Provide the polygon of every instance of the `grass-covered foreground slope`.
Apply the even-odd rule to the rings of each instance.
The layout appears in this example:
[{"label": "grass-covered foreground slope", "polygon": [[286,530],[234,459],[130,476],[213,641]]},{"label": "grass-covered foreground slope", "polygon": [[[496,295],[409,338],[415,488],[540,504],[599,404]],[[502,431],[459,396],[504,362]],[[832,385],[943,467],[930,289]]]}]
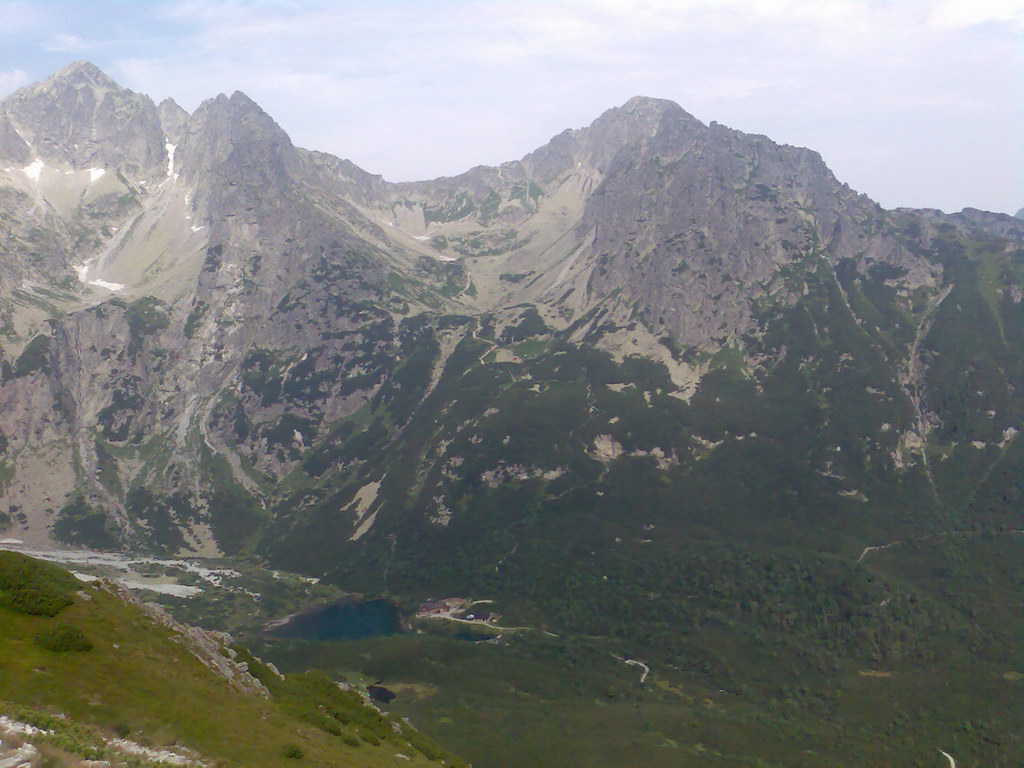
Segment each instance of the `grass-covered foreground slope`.
[{"label": "grass-covered foreground slope", "polygon": [[37,738],[42,747],[66,758],[66,766],[78,758],[126,759],[112,741],[121,738],[158,750],[169,749],[210,766],[374,766],[459,764],[408,725],[368,707],[355,689],[343,689],[318,672],[283,678],[223,636],[185,628],[103,586],[84,585],[68,572],[15,553],[0,552],[0,714],[54,732]]}]

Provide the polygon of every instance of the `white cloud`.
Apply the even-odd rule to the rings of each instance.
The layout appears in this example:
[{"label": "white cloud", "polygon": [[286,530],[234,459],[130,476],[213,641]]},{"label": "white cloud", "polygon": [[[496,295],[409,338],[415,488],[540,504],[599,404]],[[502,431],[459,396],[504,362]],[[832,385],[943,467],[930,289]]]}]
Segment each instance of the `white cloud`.
[{"label": "white cloud", "polygon": [[1007,24],[1024,27],[1024,0],[975,0],[968,2],[961,0],[941,0],[929,15],[929,21],[937,26],[954,27],[970,27],[988,23]]},{"label": "white cloud", "polygon": [[67,53],[79,53],[88,50],[90,46],[78,36],[71,34],[58,34],[49,39],[43,46],[45,50],[52,52]]}]

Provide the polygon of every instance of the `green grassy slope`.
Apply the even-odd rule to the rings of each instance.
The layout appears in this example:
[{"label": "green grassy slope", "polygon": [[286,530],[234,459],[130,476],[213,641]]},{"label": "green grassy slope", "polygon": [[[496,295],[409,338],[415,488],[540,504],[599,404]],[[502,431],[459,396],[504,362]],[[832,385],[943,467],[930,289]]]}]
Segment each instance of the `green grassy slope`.
[{"label": "green grassy slope", "polygon": [[95,729],[92,734],[120,735],[155,747],[172,743],[188,747],[216,765],[253,767],[286,765],[343,766],[446,765],[458,762],[404,724],[396,732],[393,721],[364,706],[357,692],[341,690],[318,672],[280,679],[241,648],[234,649],[271,691],[270,699],[242,691],[207,668],[171,630],[155,622],[138,607],[99,586],[85,586],[64,571],[14,553],[0,551],[0,701],[17,716],[39,717],[41,713],[61,713],[76,723]]}]

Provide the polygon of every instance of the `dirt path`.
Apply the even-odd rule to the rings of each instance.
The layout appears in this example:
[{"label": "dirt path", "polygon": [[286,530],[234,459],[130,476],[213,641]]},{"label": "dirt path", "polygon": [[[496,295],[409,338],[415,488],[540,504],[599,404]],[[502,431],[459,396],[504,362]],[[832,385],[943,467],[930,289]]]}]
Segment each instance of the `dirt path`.
[{"label": "dirt path", "polygon": [[875,551],[883,550],[902,543],[902,541],[894,541],[887,544],[875,546],[869,546],[865,547],[856,562],[861,562],[870,552]]},{"label": "dirt path", "polygon": [[[1007,531],[949,531],[936,533],[910,539],[906,541],[924,541],[930,539],[959,535],[966,536],[987,534],[1008,535],[1019,535],[1024,534],[1024,529],[1016,529]],[[907,542],[903,540],[897,540],[881,545],[869,546],[865,547],[855,562],[860,563],[870,552],[884,550]]]},{"label": "dirt path", "polygon": [[650,667],[641,661],[632,659],[627,659],[623,657],[616,656],[612,654],[613,657],[627,665],[636,666],[642,669],[641,675],[639,680],[640,684],[644,684],[650,673]]},{"label": "dirt path", "polygon": [[423,620],[437,621],[442,620],[473,626],[484,627],[502,632],[509,631],[529,631],[533,632],[540,631],[533,627],[521,626],[505,626],[481,620],[467,619],[442,614],[417,617]]},{"label": "dirt path", "polygon": [[495,342],[488,339],[481,338],[478,334],[480,329],[480,322],[477,320],[471,332],[471,337],[478,341],[484,342],[490,346],[479,356],[478,361],[479,366],[484,364],[484,359],[492,350],[496,349],[498,345]]},{"label": "dirt path", "polygon": [[[501,557],[494,567],[494,572],[496,573],[500,572],[501,567],[508,558],[515,554],[518,549],[518,541],[513,537],[513,547]],[[505,532],[512,536],[512,530],[517,526],[526,522],[528,518],[524,518],[512,523],[506,527]]]},{"label": "dirt path", "polygon": [[939,753],[947,759],[949,763],[950,768],[958,768],[955,759],[948,753],[940,749]]}]

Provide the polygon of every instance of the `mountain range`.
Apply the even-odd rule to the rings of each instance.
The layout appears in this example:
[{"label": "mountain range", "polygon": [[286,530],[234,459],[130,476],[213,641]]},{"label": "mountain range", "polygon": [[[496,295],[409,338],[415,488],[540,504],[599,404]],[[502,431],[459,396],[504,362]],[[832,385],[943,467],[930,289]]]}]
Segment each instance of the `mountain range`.
[{"label": "mountain range", "polygon": [[[922,670],[937,659],[983,658],[985,699],[960,750],[987,765],[1010,765],[1021,755],[1019,683],[996,676],[1013,665],[1016,624],[1004,624],[937,574],[971,563],[999,570],[993,605],[1020,607],[1021,581],[1000,582],[1002,563],[1020,553],[1024,398],[1024,220],[982,211],[886,210],[836,179],[817,153],[698,120],[672,102],[638,96],[516,161],[427,182],[392,183],[331,155],[296,147],[272,118],[241,92],[204,101],[193,113],[124,89],[91,64],[78,62],[0,102],[0,331],[5,341],[0,411],[3,535],[26,542],[252,559],[325,579],[346,589],[416,600],[455,594],[497,598],[509,613],[557,635],[598,638],[627,658],[654,659],[715,689],[775,698],[807,669],[826,675],[892,662]],[[961,716],[952,705],[949,714],[921,714],[890,743],[908,766],[921,738]],[[817,748],[826,765],[848,734]],[[863,759],[879,759],[865,738]]]}]

